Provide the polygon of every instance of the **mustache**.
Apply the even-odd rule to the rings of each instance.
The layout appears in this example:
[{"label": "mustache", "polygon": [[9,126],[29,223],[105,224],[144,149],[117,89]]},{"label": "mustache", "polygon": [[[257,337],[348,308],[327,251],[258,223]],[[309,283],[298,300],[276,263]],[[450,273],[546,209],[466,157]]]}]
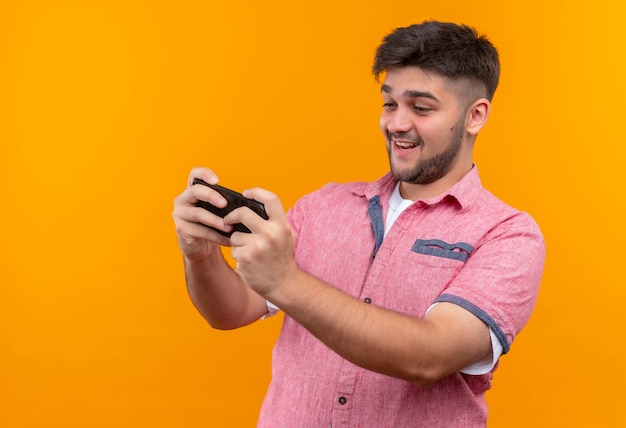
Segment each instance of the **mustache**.
[{"label": "mustache", "polygon": [[408,132],[394,133],[387,131],[386,133],[389,140],[395,139],[407,141],[420,144],[423,143],[423,142],[422,138],[418,135],[412,135]]}]

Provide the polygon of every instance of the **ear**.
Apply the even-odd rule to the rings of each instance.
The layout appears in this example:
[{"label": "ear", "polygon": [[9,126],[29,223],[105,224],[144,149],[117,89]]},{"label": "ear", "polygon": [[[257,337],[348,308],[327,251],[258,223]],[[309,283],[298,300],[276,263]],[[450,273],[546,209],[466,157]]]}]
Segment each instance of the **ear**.
[{"label": "ear", "polygon": [[485,98],[480,98],[470,105],[467,111],[466,122],[466,132],[475,137],[481,129],[485,126],[491,110],[491,103]]}]

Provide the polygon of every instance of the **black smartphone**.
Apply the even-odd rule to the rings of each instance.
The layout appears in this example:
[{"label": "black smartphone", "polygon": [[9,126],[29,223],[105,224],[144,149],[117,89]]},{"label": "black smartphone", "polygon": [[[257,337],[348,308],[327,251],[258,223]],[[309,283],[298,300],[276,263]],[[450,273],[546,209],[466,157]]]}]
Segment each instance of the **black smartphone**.
[{"label": "black smartphone", "polygon": [[[198,201],[195,205],[205,209],[222,218],[235,209],[244,206],[248,207],[263,219],[267,220],[268,216],[262,203],[245,197],[241,194],[223,186],[210,184],[199,178],[194,178],[192,185],[200,184],[207,186],[213,189],[222,195],[227,201],[226,207],[222,208],[217,207],[204,201]],[[240,223],[233,225],[231,232],[226,232],[212,227],[210,228],[225,236],[229,237],[236,231],[250,233],[250,230],[244,225]]]}]

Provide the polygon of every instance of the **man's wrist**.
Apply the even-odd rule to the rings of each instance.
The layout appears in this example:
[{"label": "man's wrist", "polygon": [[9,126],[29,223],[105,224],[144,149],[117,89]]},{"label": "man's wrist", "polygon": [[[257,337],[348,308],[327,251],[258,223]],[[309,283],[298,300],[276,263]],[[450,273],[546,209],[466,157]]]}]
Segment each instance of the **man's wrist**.
[{"label": "man's wrist", "polygon": [[216,262],[222,258],[221,252],[219,246],[215,245],[209,245],[206,251],[198,251],[186,253],[183,252],[183,257],[186,265],[193,266],[201,266],[209,264],[212,262]]},{"label": "man's wrist", "polygon": [[299,290],[306,280],[307,274],[299,269],[295,262],[292,267],[288,268],[283,276],[282,280],[265,296],[266,299],[282,309],[288,308],[292,304],[298,299],[298,296],[302,294]]}]

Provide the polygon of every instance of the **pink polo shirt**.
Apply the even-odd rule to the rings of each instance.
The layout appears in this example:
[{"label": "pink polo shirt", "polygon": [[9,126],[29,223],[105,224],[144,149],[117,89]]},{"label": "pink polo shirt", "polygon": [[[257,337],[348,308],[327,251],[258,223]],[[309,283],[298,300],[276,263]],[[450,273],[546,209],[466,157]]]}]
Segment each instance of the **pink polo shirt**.
[{"label": "pink polo shirt", "polygon": [[[451,302],[464,307],[486,323],[495,334],[506,353],[515,337],[528,320],[535,304],[545,256],[545,244],[539,229],[531,217],[504,204],[481,186],[477,170],[473,168],[463,179],[446,192],[433,199],[416,201],[401,214],[385,236],[384,231],[390,196],[397,181],[389,174],[373,183],[330,184],[300,200],[289,212],[289,219],[297,236],[296,259],[302,269],[368,304],[372,304],[421,318],[434,302]],[[406,381],[386,376],[357,367],[333,352],[285,314],[282,330],[273,352],[273,376],[260,414],[259,427],[459,427],[481,427],[486,425],[487,411],[484,394],[490,387],[493,371],[483,375],[470,375],[458,372],[427,387],[420,387]]]}]

